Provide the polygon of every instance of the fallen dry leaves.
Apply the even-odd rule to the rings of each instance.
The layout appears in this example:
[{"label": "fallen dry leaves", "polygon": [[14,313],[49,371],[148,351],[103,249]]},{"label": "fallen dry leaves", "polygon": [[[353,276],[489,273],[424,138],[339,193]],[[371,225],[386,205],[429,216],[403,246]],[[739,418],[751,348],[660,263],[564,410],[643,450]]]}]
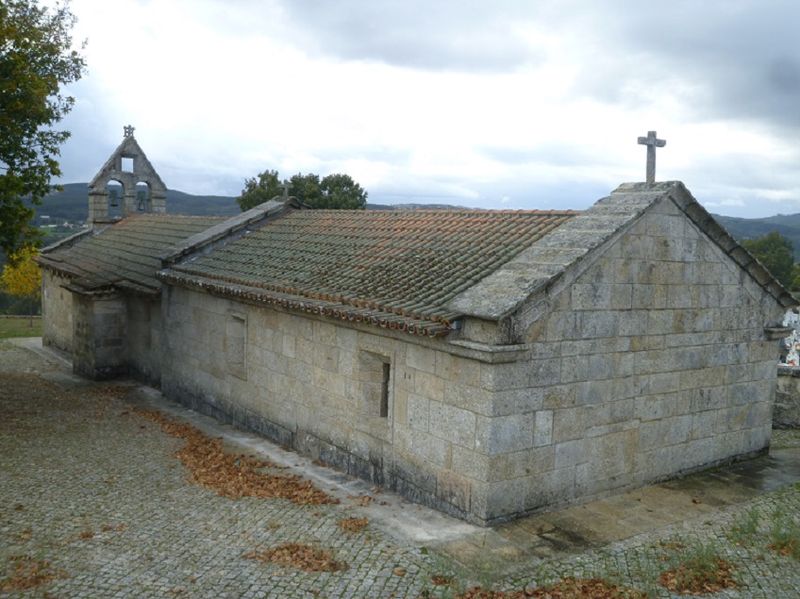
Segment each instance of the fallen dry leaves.
[{"label": "fallen dry leaves", "polygon": [[618,586],[601,579],[584,579],[566,578],[557,583],[546,587],[516,591],[494,591],[475,587],[457,596],[457,599],[523,599],[527,598],[548,599],[643,599],[647,597],[646,593],[633,589]]},{"label": "fallen dry leaves", "polygon": [[190,481],[213,490],[222,496],[234,499],[245,497],[272,498],[283,498],[298,504],[313,505],[339,503],[338,499],[331,497],[300,476],[288,474],[274,475],[262,470],[274,466],[269,462],[241,454],[237,455],[225,453],[221,438],[210,438],[191,425],[171,420],[158,411],[136,408],[135,412],[142,417],[159,424],[165,433],[185,440],[186,444],[175,454],[190,472]]},{"label": "fallen dry leaves", "polygon": [[768,545],[768,548],[785,557],[794,556],[800,554],[800,548],[796,539],[792,539],[787,541],[777,542]]},{"label": "fallen dry leaves", "polygon": [[30,540],[32,537],[32,530],[30,527],[18,532],[15,536],[16,540],[22,542]]},{"label": "fallen dry leaves", "polygon": [[368,522],[368,518],[360,518],[350,517],[338,521],[338,526],[346,532],[352,533],[356,533],[360,532],[367,526]]},{"label": "fallen dry leaves", "polygon": [[362,495],[360,496],[348,496],[348,499],[350,499],[357,505],[362,507],[366,507],[375,499],[369,495]]},{"label": "fallen dry leaves", "polygon": [[331,572],[344,570],[348,567],[346,563],[334,560],[330,551],[304,544],[296,543],[286,543],[273,548],[260,551],[251,551],[242,556],[247,559],[251,559],[299,569],[310,572]]},{"label": "fallen dry leaves", "polygon": [[737,584],[733,577],[733,566],[725,560],[719,559],[715,563],[716,567],[714,571],[703,571],[692,569],[684,565],[663,572],[659,578],[659,583],[670,591],[686,595],[699,595],[715,593],[727,588],[736,588]]},{"label": "fallen dry leaves", "polygon": [[131,392],[133,388],[129,385],[101,385],[103,386],[92,387],[88,392],[96,397],[106,399],[121,399]]},{"label": "fallen dry leaves", "polygon": [[44,560],[36,560],[27,555],[9,557],[9,561],[12,565],[12,572],[7,578],[0,580],[0,592],[6,592],[21,591],[28,590],[49,582],[57,578],[61,578],[66,576],[65,572],[52,570],[50,563]]}]

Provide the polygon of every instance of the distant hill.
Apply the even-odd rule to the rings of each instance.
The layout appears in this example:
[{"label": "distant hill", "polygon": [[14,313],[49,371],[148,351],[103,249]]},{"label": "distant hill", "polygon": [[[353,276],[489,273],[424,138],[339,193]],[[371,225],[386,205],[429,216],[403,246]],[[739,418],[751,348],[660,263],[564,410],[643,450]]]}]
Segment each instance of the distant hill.
[{"label": "distant hill", "polygon": [[791,241],[794,249],[794,255],[795,261],[800,261],[800,214],[786,215],[778,215],[755,219],[738,218],[719,215],[713,215],[728,231],[736,240],[751,239],[763,236],[771,232],[776,231]]},{"label": "distant hill", "polygon": [[[63,185],[63,191],[50,194],[45,197],[41,205],[34,207],[38,216],[47,216],[56,221],[84,222],[88,214],[88,183],[72,183]],[[167,190],[167,212],[172,213],[205,216],[215,215],[224,216],[232,216],[241,212],[235,197],[194,195],[175,190]],[[438,204],[407,204],[395,205],[367,204],[368,209],[379,210],[442,209],[457,209],[461,207]],[[41,218],[37,223],[42,224]]]},{"label": "distant hill", "polygon": [[[46,215],[55,220],[66,220],[72,222],[80,222],[86,220],[88,213],[88,183],[73,183],[63,185],[63,191],[50,194],[44,198],[42,204],[34,207],[38,216]],[[174,190],[167,190],[167,212],[174,213],[205,216],[210,215],[231,216],[241,212],[234,197],[220,196],[208,196],[194,195]]]},{"label": "distant hill", "polygon": [[[792,242],[795,252],[795,260],[800,262],[800,214],[784,215],[779,214],[771,217],[752,219],[713,215],[737,240],[756,238],[775,231],[786,237]],[[63,185],[63,191],[46,196],[41,205],[35,207],[38,216],[45,215],[56,221],[82,222],[86,220],[88,211],[87,190],[87,183],[73,183]],[[167,190],[167,212],[172,213],[208,216],[209,215],[232,216],[240,212],[235,197],[194,195],[175,190]],[[409,204],[389,205],[369,203],[366,208],[374,210],[462,209],[462,207],[442,204]]]}]

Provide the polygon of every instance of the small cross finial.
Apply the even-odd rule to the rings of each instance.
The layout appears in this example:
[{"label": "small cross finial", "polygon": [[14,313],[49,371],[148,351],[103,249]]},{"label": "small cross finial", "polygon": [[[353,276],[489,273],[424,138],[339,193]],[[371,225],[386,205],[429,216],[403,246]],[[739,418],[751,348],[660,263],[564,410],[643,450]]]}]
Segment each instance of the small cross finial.
[{"label": "small cross finial", "polygon": [[656,152],[656,147],[663,147],[666,145],[666,141],[657,138],[655,131],[649,131],[647,137],[638,137],[638,144],[647,146],[647,156],[646,179],[646,183],[655,183],[655,178]]},{"label": "small cross finial", "polygon": [[126,125],[128,126],[124,126],[124,137],[133,137],[134,130],[135,128],[131,125]]}]

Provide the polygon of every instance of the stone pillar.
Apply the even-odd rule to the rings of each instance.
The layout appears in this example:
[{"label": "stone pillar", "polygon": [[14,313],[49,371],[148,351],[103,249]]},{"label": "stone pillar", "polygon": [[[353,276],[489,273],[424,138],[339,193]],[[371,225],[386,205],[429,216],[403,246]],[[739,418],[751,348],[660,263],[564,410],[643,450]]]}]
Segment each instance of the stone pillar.
[{"label": "stone pillar", "polygon": [[87,222],[90,226],[95,222],[108,220],[108,198],[106,190],[100,191],[93,190],[89,192],[89,201]]},{"label": "stone pillar", "polygon": [[74,309],[73,326],[73,371],[77,374],[96,380],[107,379],[126,373],[126,337],[127,329],[126,306],[124,298],[118,295],[98,297],[74,294],[73,302]]},{"label": "stone pillar", "polygon": [[125,185],[124,187],[123,217],[129,216],[137,213],[137,201],[135,184],[131,185]]},{"label": "stone pillar", "polygon": [[151,194],[151,204],[152,212],[157,213],[166,213],[166,194],[163,192],[157,192],[153,191]]}]

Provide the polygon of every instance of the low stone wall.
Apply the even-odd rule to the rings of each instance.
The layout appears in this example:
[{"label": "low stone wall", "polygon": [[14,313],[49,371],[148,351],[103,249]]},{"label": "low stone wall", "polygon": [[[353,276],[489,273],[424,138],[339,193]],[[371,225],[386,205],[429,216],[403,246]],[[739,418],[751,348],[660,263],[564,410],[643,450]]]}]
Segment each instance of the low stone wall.
[{"label": "low stone wall", "polygon": [[773,428],[800,428],[800,367],[779,365],[778,370],[777,385],[773,418]]},{"label": "low stone wall", "polygon": [[66,352],[71,352],[73,348],[73,294],[64,287],[71,281],[66,277],[62,276],[45,267],[42,272],[42,314],[44,319],[42,336],[44,345],[51,346]]}]

